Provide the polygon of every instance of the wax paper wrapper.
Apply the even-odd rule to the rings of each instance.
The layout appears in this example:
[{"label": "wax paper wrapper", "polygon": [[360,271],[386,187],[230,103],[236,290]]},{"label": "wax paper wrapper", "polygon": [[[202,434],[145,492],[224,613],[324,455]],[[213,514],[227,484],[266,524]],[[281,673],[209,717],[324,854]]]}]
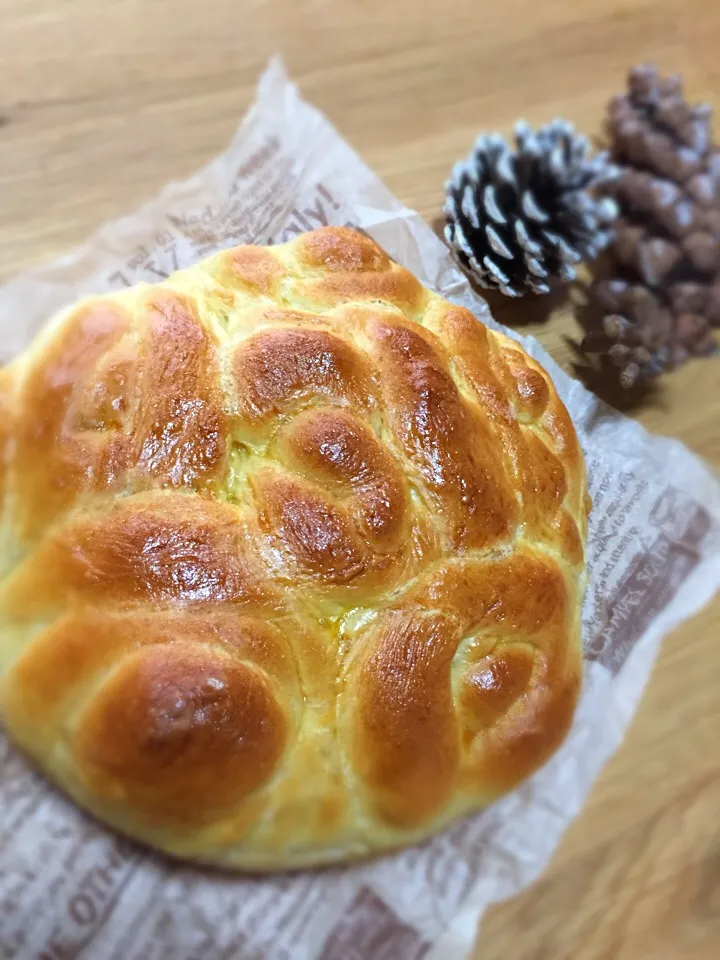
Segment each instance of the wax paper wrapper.
[{"label": "wax paper wrapper", "polygon": [[[664,634],[707,602],[720,584],[720,485],[699,460],[676,441],[652,438],[637,424],[608,409],[561,370],[534,340],[522,343],[548,369],[575,422],[586,455],[594,504],[589,537],[590,581],[584,611],[585,686],[575,722],[564,748],[532,780],[502,801],[418,847],[360,865],[261,878],[227,874],[172,863],[112,834],[55,793],[0,734],[0,960],[259,960],[408,960],[464,957],[471,951],[478,922],[488,904],[516,893],[539,875],[633,715]],[[0,287],[0,346],[6,358],[22,348],[56,309],[85,294],[163,278],[220,248],[246,242],[275,243],[327,223],[359,226],[430,287],[471,309],[481,322],[496,327],[483,301],[473,293],[430,228],[391,195],[318,111],[303,101],[276,61],[262,78],[255,104],[226,152],[186,182],[172,184],[138,213],[102,228],[83,249]]]}]

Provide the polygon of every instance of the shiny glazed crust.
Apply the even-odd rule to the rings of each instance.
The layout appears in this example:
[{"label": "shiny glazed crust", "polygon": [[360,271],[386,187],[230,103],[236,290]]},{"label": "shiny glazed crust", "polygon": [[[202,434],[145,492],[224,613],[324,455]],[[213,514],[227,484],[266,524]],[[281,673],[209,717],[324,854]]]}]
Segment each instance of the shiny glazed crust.
[{"label": "shiny glazed crust", "polygon": [[265,870],[342,860],[415,841],[487,803],[531,774],[562,741],[571,722],[581,676],[580,624],[588,502],[584,463],[572,423],[547,374],[516,344],[429,291],[361,233],[328,227],[276,248],[242,247],[224,252],[157,285],[89,299],[56,317],[28,352],[0,373],[0,709],[9,731],[52,780],[89,810],[121,830],[169,853],[239,868]]}]

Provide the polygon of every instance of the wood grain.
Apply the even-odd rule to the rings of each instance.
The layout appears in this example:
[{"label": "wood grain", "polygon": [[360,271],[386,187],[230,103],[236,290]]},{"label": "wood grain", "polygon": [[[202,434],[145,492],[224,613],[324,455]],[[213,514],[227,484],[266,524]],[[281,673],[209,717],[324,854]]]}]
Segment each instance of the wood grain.
[{"label": "wood grain", "polygon": [[[224,146],[251,100],[256,79],[270,53],[280,49],[305,95],[323,109],[397,195],[431,221],[439,215],[444,180],[451,163],[465,152],[479,128],[507,132],[519,115],[536,124],[561,113],[590,133],[600,130],[606,100],[621,88],[629,64],[650,58],[667,70],[683,72],[691,97],[717,101],[720,90],[720,6],[716,0],[485,0],[394,0],[242,0],[0,0],[0,278],[66,250],[107,219],[129,211],[154,194],[165,181],[189,174]],[[542,880],[522,897],[490,911],[477,955],[485,960],[711,960],[720,954],[720,605],[718,601],[669,638],[626,743],[608,767]],[[720,360],[697,362],[679,372],[632,413],[652,430],[675,435],[720,468]],[[572,369],[573,353],[566,339],[578,334],[569,305],[556,305],[549,318],[526,304],[509,315],[502,304],[499,319],[524,322],[566,368]]]}]

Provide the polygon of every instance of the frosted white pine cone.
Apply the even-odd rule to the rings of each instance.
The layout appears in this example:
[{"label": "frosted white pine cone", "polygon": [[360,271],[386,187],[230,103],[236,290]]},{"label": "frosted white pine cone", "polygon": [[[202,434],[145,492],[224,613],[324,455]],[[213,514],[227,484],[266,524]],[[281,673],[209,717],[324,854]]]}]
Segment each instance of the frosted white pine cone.
[{"label": "frosted white pine cone", "polygon": [[534,132],[523,120],[515,126],[515,151],[498,135],[479,135],[468,158],[456,164],[446,185],[445,216],[445,238],[458,262],[481,286],[515,297],[530,293],[548,294],[553,277],[567,282],[575,278],[575,264],[594,258],[610,239],[612,224],[618,212],[615,200],[603,195],[597,188],[618,175],[604,152],[591,155],[587,138],[576,134],[570,123],[558,119]]}]

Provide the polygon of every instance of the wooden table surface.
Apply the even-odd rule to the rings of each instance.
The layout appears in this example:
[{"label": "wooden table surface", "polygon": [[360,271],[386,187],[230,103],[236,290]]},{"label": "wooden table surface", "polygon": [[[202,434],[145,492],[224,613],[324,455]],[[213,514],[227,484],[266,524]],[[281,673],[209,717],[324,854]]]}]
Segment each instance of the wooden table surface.
[{"label": "wooden table surface", "polygon": [[[519,115],[537,124],[561,113],[589,133],[599,132],[606,100],[622,88],[628,65],[652,58],[665,70],[683,72],[692,99],[720,99],[720,4],[715,0],[203,0],[0,0],[0,279],[70,248],[106,219],[132,210],[169,180],[189,174],[226,144],[252,97],[256,79],[270,54],[279,49],[306,96],[324,111],[397,195],[432,222],[441,210],[443,181],[452,162],[465,153],[479,128],[507,132]],[[477,956],[485,960],[717,960],[720,956],[720,607],[718,601],[669,638],[627,740],[596,786],[585,811],[573,825],[543,879],[524,895],[489,912]],[[659,394],[632,413],[652,430],[675,435],[720,468],[720,359],[697,362],[672,376]],[[571,358],[563,336],[576,331],[570,311],[555,310],[548,323],[532,322],[528,327],[568,369]]]}]

